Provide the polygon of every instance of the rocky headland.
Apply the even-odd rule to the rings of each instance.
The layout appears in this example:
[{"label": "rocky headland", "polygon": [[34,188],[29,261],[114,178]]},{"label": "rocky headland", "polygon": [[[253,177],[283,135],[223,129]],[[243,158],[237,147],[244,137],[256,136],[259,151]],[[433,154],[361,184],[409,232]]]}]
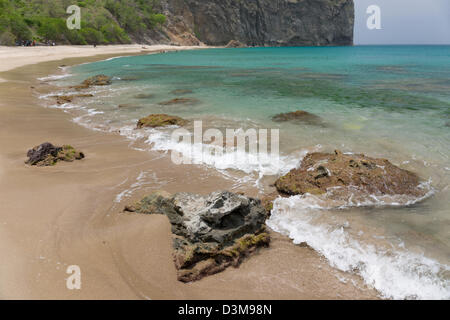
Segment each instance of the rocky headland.
[{"label": "rocky headland", "polygon": [[168,19],[160,30],[155,30],[145,38],[150,42],[159,43],[176,43],[184,45],[196,45],[204,43],[208,45],[236,47],[251,46],[314,46],[353,45],[354,5],[353,0],[249,0],[245,1],[225,0],[162,0],[159,9]]}]

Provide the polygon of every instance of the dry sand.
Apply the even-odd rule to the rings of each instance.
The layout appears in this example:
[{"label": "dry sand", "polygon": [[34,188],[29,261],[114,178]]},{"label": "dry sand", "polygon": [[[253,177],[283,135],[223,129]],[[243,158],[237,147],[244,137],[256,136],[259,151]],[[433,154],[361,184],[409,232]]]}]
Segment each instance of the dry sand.
[{"label": "dry sand", "polygon": [[[232,268],[194,283],[184,284],[177,281],[175,268],[172,261],[170,226],[166,217],[122,213],[124,205],[153,190],[164,189],[170,192],[187,191],[205,193],[231,187],[230,182],[222,178],[217,172],[196,166],[175,166],[159,155],[130,149],[125,139],[114,134],[99,133],[81,127],[70,121],[69,115],[58,110],[43,108],[36,97],[38,93],[50,89],[34,79],[55,73],[59,64],[71,65],[118,55],[141,53],[142,46],[112,46],[107,48],[56,47],[44,48],[0,48],[0,70],[11,70],[0,75],[7,80],[0,84],[0,253],[2,259],[0,266],[0,298],[5,299],[330,299],[353,299],[376,298],[376,293],[364,287],[358,277],[352,277],[356,285],[339,281],[342,274],[332,268],[310,248],[293,245],[289,239],[274,233],[271,248],[264,249],[236,269]],[[24,163],[26,150],[47,140],[55,144],[70,144],[86,153],[87,159],[73,163],[65,163],[46,168],[27,167]],[[147,185],[120,203],[115,202],[116,196],[131,186],[142,172],[154,177],[154,184]],[[66,286],[66,267],[77,264],[82,269],[82,290],[68,290]],[[165,50],[165,45],[146,49]],[[107,55],[93,56],[107,51]],[[246,189],[251,194],[257,191]]]},{"label": "dry sand", "polygon": [[70,58],[85,57],[108,54],[109,55],[125,55],[141,53],[147,53],[169,50],[186,50],[190,49],[207,48],[205,47],[173,46],[167,45],[154,45],[150,46],[146,45],[132,44],[134,45],[106,45],[94,47],[92,46],[47,46],[25,47],[12,47],[0,46],[0,72],[8,71],[21,66],[43,62],[52,61]]}]

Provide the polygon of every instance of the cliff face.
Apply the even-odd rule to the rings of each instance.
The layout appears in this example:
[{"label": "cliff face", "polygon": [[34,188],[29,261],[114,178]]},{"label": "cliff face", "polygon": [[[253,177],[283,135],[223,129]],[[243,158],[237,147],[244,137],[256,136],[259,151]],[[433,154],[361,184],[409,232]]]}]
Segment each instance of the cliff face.
[{"label": "cliff face", "polygon": [[353,45],[354,7],[353,0],[162,0],[160,11],[166,15],[168,20],[162,30],[154,32],[150,37],[153,42],[169,42],[183,44],[197,44],[201,42],[210,45],[225,45],[232,40],[237,40],[251,46],[310,46]]}]

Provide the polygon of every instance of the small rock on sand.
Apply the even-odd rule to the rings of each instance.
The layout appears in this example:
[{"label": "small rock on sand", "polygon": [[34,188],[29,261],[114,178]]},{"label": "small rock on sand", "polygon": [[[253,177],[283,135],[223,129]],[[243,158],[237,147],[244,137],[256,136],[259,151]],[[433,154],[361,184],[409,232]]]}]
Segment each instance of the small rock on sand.
[{"label": "small rock on sand", "polygon": [[80,160],[85,157],[84,153],[77,151],[73,147],[69,145],[65,145],[61,147],[57,147],[50,143],[46,142],[28,151],[27,155],[29,159],[25,163],[30,165],[43,166],[51,166],[55,164],[60,161],[72,162],[75,160]]}]

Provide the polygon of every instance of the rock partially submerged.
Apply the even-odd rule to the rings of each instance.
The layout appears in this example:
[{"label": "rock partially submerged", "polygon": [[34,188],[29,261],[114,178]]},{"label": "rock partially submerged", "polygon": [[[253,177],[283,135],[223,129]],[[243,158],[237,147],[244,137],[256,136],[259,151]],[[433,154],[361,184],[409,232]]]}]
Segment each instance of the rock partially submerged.
[{"label": "rock partially submerged", "polygon": [[82,89],[86,89],[92,86],[103,86],[110,85],[111,83],[111,78],[105,75],[96,75],[85,80],[79,85],[74,86],[70,87],[78,90]]},{"label": "rock partially submerged", "polygon": [[142,108],[142,106],[133,104],[119,104],[118,107],[120,109],[129,109],[129,110]]},{"label": "rock partially submerged", "polygon": [[176,95],[192,94],[193,92],[192,90],[186,89],[178,89],[171,91],[171,94]]},{"label": "rock partially submerged", "polygon": [[195,104],[199,102],[197,99],[191,98],[176,98],[166,101],[160,102],[159,105],[163,105],[165,106],[169,105],[184,104],[191,104],[189,105]]},{"label": "rock partially submerged", "polygon": [[75,160],[81,160],[86,156],[81,152],[79,152],[69,145],[65,145],[61,147],[57,147],[50,143],[46,142],[28,151],[27,155],[29,159],[25,163],[30,165],[43,166],[51,166],[55,164],[60,161],[72,162]]},{"label": "rock partially submerged", "polygon": [[56,96],[56,101],[58,105],[60,105],[72,102],[75,98],[82,98],[89,97],[93,97],[93,95],[91,94],[76,94],[74,95],[64,95]]},{"label": "rock partially submerged", "polygon": [[173,195],[163,192],[156,192],[144,198],[133,206],[125,207],[125,211],[147,214],[162,214],[167,216],[172,226],[175,265],[178,271],[178,280],[184,282],[199,280],[205,276],[217,273],[231,266],[237,267],[245,257],[252,253],[260,247],[269,245],[270,238],[264,227],[266,212],[259,200],[224,191],[212,193],[206,196],[188,193],[178,193]]},{"label": "rock partially submerged", "polygon": [[177,116],[173,116],[165,114],[152,114],[144,118],[142,118],[138,121],[137,126],[138,129],[146,127],[150,127],[152,128],[170,126],[174,125],[178,126],[182,126],[186,124],[188,122],[187,121]]},{"label": "rock partially submerged", "polygon": [[89,78],[83,81],[83,84],[85,84],[89,86],[101,86],[110,85],[111,83],[111,78],[108,76],[101,74],[102,75],[97,75]]},{"label": "rock partially submerged", "polygon": [[420,180],[418,176],[411,172],[400,168],[394,165],[385,159],[377,159],[368,157],[362,154],[344,154],[337,150],[333,153],[309,153],[303,160],[300,167],[292,170],[287,174],[276,181],[275,186],[281,194],[292,195],[306,194],[306,193],[318,195],[327,193],[330,190],[340,190],[339,195],[346,197],[351,197],[354,192],[360,195],[366,196],[403,195],[415,197],[423,197],[427,193],[426,189],[420,187]]},{"label": "rock partially submerged", "polygon": [[297,110],[297,111],[285,113],[278,114],[272,117],[273,122],[290,122],[317,125],[322,124],[322,119],[318,116],[302,110]]},{"label": "rock partially submerged", "polygon": [[134,98],[139,99],[150,99],[154,97],[155,96],[154,94],[142,93],[140,94],[138,94],[134,96]]}]

